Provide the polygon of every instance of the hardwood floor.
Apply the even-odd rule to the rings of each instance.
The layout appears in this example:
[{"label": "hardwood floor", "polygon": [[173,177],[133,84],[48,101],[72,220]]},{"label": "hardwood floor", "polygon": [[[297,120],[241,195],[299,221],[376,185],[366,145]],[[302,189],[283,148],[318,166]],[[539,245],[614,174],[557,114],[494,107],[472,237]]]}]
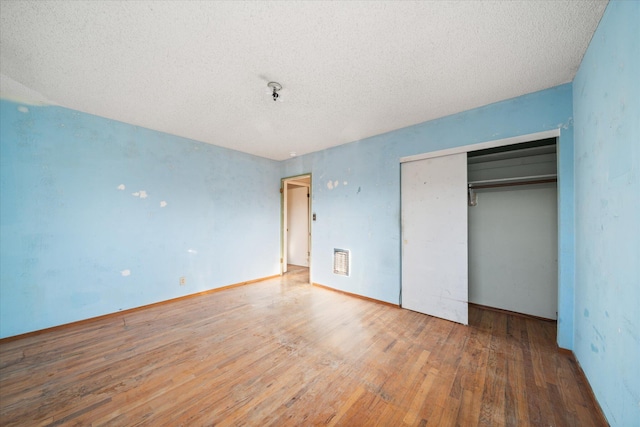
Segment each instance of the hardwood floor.
[{"label": "hardwood floor", "polygon": [[306,270],[296,270],[284,277],[209,294],[28,337],[0,342],[0,424],[5,426],[104,425],[189,425],[377,425],[464,426],[487,425],[585,426],[602,425],[587,388],[572,357],[555,349],[555,324],[471,307],[468,327],[409,311],[355,298],[308,284]]}]

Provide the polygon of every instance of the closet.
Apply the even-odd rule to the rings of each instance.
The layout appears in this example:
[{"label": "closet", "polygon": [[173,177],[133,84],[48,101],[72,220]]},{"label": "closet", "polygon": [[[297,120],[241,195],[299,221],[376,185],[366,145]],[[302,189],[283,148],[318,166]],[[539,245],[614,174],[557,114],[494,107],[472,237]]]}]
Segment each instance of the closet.
[{"label": "closet", "polygon": [[402,282],[401,305],[406,308],[465,324],[468,318],[468,302],[550,319],[557,318],[557,230],[556,137],[529,142],[467,151],[402,162],[401,167],[402,256]]},{"label": "closet", "polygon": [[556,148],[555,139],[550,139],[468,153],[468,198],[469,302],[477,304],[550,319],[557,319],[557,217]]}]

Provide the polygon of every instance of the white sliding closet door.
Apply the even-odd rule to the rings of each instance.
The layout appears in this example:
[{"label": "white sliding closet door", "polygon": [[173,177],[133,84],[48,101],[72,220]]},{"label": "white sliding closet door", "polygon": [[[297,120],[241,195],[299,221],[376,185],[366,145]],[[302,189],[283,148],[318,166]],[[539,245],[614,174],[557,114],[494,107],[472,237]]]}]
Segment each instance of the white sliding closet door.
[{"label": "white sliding closet door", "polygon": [[402,306],[408,309],[468,325],[468,306],[467,191],[467,153],[450,155],[405,163],[401,164],[402,254]]}]

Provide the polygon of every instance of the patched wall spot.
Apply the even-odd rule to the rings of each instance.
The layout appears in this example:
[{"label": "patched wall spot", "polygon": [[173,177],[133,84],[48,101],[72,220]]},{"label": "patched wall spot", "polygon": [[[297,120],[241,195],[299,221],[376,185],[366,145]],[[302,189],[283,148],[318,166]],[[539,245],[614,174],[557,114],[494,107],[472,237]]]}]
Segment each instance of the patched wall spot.
[{"label": "patched wall spot", "polygon": [[117,188],[119,190],[125,190],[126,188],[124,184],[120,184]]},{"label": "patched wall spot", "polygon": [[160,207],[163,208],[167,206],[167,202],[165,201],[161,201],[160,203]]},{"label": "patched wall spot", "polygon": [[126,269],[120,272],[122,276],[127,277],[125,276],[130,276],[131,272],[129,269]]},{"label": "patched wall spot", "polygon": [[18,106],[17,109],[19,112],[24,113],[29,113],[29,111],[28,107],[24,106]]}]

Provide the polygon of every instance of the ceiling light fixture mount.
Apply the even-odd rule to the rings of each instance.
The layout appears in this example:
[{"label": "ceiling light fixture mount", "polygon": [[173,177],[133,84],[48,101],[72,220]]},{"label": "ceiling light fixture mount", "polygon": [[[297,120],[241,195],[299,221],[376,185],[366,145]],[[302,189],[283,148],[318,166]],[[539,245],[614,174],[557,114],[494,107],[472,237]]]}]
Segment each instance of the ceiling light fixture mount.
[{"label": "ceiling light fixture mount", "polygon": [[273,101],[277,101],[277,99],[279,96],[277,92],[281,90],[282,89],[282,85],[280,83],[276,82],[269,82],[267,86],[272,89],[272,93]]}]

